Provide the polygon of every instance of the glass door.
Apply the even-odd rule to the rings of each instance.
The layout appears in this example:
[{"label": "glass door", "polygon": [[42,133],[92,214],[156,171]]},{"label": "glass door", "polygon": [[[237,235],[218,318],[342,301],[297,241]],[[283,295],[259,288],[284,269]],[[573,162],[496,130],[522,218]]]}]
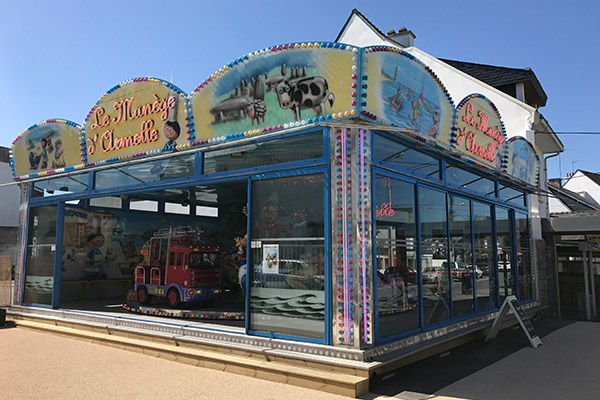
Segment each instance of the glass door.
[{"label": "glass door", "polygon": [[56,247],[57,209],[57,205],[48,205],[39,207],[31,208],[29,212],[29,226],[24,285],[23,300],[23,304],[37,304],[51,306],[54,283],[54,271]]},{"label": "glass door", "polygon": [[249,302],[250,318],[249,327],[250,331],[326,340],[325,322],[326,318],[326,288],[330,279],[326,272],[325,229],[326,223],[324,174],[317,173],[298,176],[279,177],[253,181],[251,199],[250,260],[250,287]]}]

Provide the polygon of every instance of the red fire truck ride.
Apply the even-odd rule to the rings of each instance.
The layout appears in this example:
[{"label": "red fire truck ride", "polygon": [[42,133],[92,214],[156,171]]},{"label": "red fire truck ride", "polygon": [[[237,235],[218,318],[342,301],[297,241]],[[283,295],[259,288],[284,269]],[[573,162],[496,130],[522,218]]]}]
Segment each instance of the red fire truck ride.
[{"label": "red fire truck ride", "polygon": [[223,274],[219,266],[219,253],[217,249],[204,243],[200,238],[202,231],[188,226],[163,228],[154,233],[150,240],[145,244],[141,252],[145,260],[135,268],[135,289],[138,301],[143,305],[150,304],[152,296],[166,297],[170,306],[175,307],[182,302],[212,302],[222,294]]}]

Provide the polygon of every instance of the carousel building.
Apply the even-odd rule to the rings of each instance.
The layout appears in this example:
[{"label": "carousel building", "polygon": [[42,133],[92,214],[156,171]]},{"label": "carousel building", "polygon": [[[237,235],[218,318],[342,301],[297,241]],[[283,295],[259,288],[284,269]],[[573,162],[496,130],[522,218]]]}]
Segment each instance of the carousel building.
[{"label": "carousel building", "polygon": [[17,318],[62,319],[79,324],[105,324],[121,330],[137,329],[242,349],[266,349],[280,356],[353,367],[365,377],[352,393],[365,392],[364,380],[421,349],[488,328],[506,297],[514,294],[529,313],[548,306],[544,293],[546,270],[540,216],[547,212],[539,194],[545,182],[544,154],[561,150],[560,140],[536,134],[543,120],[537,109],[412,46],[412,32],[399,41],[382,34],[355,10],[335,42],[303,42],[283,44],[255,51],[224,65],[188,94],[170,82],[152,78],[135,78],[110,88],[78,123],[54,118],[27,128],[11,146],[14,179],[22,188],[20,245],[14,305],[8,312]]}]

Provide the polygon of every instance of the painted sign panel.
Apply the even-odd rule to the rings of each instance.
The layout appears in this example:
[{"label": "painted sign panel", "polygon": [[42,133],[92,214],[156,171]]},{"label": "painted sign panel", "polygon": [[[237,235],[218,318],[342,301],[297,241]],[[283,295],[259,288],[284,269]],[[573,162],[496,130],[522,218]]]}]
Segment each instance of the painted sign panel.
[{"label": "painted sign panel", "polygon": [[167,82],[152,78],[140,78],[121,83],[107,92],[92,109],[86,118],[85,135],[88,162],[97,163],[104,160],[117,159],[140,154],[150,154],[166,151],[172,151],[187,146],[188,140],[186,126],[186,95],[179,89]]},{"label": "painted sign panel", "polygon": [[81,144],[82,128],[77,124],[69,121],[55,119],[45,121],[31,127],[24,132],[12,143],[12,167],[14,176],[38,176],[57,171],[59,172],[77,165],[82,165],[83,159]]},{"label": "painted sign panel", "polygon": [[223,67],[197,88],[191,96],[195,130],[191,139],[197,143],[208,142],[220,137],[229,139],[284,129],[336,119],[354,116],[356,112],[358,48],[335,43],[298,43],[269,48],[252,53]]},{"label": "painted sign panel", "polygon": [[508,141],[507,146],[506,163],[505,161],[504,171],[511,176],[529,184],[534,186],[538,184],[540,163],[540,160],[533,147],[525,138],[519,137],[514,137]]},{"label": "painted sign panel", "polygon": [[482,95],[476,94],[471,94],[461,101],[457,108],[457,115],[455,127],[451,140],[451,143],[456,150],[474,160],[482,164],[497,170],[501,170],[504,147],[506,140],[506,133],[498,111],[493,103]]},{"label": "painted sign panel", "polygon": [[361,115],[379,123],[398,127],[407,132],[412,132],[428,139],[433,139],[445,147],[449,146],[454,106],[450,97],[435,74],[427,67],[413,56],[400,50],[386,47],[371,47],[364,49],[363,60],[363,93],[367,101],[363,101]]}]

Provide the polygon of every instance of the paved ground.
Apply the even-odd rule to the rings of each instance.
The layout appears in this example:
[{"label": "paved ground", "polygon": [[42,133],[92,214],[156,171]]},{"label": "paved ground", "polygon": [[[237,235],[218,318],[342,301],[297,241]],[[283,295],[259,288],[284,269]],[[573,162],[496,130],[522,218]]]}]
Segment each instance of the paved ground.
[{"label": "paved ground", "polygon": [[[343,397],[292,386],[196,367],[72,339],[16,328],[0,329],[0,399],[156,399],[242,399],[246,400],[295,399],[348,399]],[[532,321],[544,344],[537,349],[531,348],[522,332],[517,329],[508,329],[500,332],[496,340],[485,344],[481,341],[469,343],[446,353],[432,357],[379,378],[371,385],[371,393],[363,399],[383,399],[389,396],[401,399],[436,399],[455,398],[492,400],[501,399],[592,399],[600,397],[600,381],[598,377],[597,366],[600,359],[600,323],[550,320]]]},{"label": "paved ground", "polygon": [[403,399],[429,399],[433,396],[444,396],[469,399],[499,400],[504,399],[550,400],[555,399],[591,399],[600,398],[600,381],[598,377],[598,363],[600,359],[600,324],[596,322],[553,320],[532,321],[544,344],[536,349],[532,348],[520,328],[501,331],[495,341],[484,344],[483,340],[470,343],[396,371],[377,380],[371,387],[371,392]]},{"label": "paved ground", "polygon": [[305,400],[311,399],[334,400],[344,400],[349,398],[283,384],[255,379],[243,376],[191,366],[145,355],[19,328],[0,329],[0,399],[84,399],[88,400],[99,399],[175,399],[179,400],[192,399],[217,399],[272,400],[290,399]]}]

